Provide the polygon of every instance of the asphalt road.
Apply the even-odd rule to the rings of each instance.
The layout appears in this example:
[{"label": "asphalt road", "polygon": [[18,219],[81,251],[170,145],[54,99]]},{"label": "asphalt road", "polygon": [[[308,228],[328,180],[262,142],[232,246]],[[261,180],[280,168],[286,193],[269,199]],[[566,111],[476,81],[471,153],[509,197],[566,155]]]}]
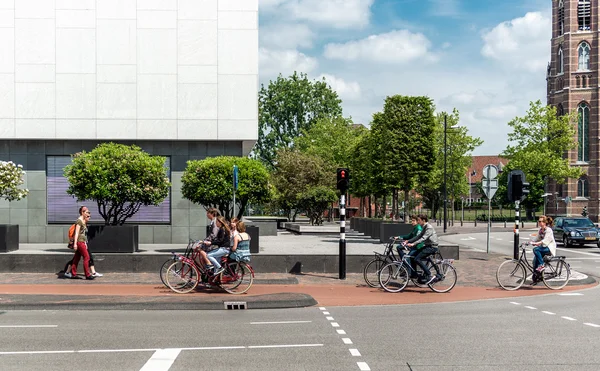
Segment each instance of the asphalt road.
[{"label": "asphalt road", "polygon": [[141,311],[23,311],[5,312],[0,315],[0,362],[2,370],[62,370],[75,367],[87,370],[138,370],[147,371],[204,369],[221,370],[473,370],[598,370],[600,366],[600,314],[596,309],[600,303],[600,289],[595,288],[575,293],[552,293],[542,296],[454,303],[393,306],[310,308],[278,310],[234,311]]},{"label": "asphalt road", "polygon": [[[577,247],[565,248],[559,241],[557,244],[557,254],[566,256],[569,263],[572,269],[595,277],[600,277],[600,250],[595,244],[585,245],[585,247]],[[487,252],[487,233],[482,233],[478,231],[477,233],[471,233],[447,235],[440,238],[444,241],[458,244],[462,247],[468,247],[474,250]],[[492,232],[490,235],[490,252],[513,256],[514,232]],[[520,230],[519,242],[525,242],[531,239],[531,234],[536,232],[536,230]],[[529,246],[528,260],[532,263],[533,255]]]}]

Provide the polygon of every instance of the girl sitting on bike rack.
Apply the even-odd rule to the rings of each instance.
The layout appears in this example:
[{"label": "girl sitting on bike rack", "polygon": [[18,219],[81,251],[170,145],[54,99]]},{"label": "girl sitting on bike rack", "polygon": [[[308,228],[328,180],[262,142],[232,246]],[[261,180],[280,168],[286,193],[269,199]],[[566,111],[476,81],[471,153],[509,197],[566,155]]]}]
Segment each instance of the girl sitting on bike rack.
[{"label": "girl sitting on bike rack", "polygon": [[210,247],[215,247],[207,253],[203,248],[200,252],[201,258],[208,270],[213,269],[216,276],[222,270],[220,263],[215,257],[221,257],[229,252],[230,240],[230,230],[227,222],[223,216],[218,216],[217,219],[216,224],[219,229],[216,237],[211,240],[203,242],[203,245]]},{"label": "girl sitting on bike rack", "polygon": [[540,279],[540,273],[545,269],[543,258],[544,255],[549,255],[556,256],[556,244],[551,226],[553,225],[553,219],[543,215],[539,217],[538,222],[540,226],[540,230],[534,240],[530,243],[535,246],[533,249],[534,256],[533,267],[535,272],[532,279],[536,281]]}]

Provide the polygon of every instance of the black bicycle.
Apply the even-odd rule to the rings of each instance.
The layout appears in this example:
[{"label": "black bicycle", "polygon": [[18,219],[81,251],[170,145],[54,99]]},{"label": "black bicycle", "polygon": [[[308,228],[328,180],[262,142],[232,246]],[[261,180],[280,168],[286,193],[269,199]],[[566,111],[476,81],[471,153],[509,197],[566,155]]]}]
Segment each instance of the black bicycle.
[{"label": "black bicycle", "polygon": [[[531,273],[531,283],[534,284],[538,282],[534,280],[534,269],[527,259],[526,254],[526,247],[530,243],[520,243],[521,253],[519,259],[513,259],[503,262],[499,267],[496,273],[497,282],[503,289],[511,291],[519,289],[526,281],[529,275],[528,272]],[[554,256],[546,255],[544,258],[544,270],[539,273],[539,277],[547,288],[556,290],[561,289],[566,286],[570,278],[570,266],[565,260],[566,256]]]}]

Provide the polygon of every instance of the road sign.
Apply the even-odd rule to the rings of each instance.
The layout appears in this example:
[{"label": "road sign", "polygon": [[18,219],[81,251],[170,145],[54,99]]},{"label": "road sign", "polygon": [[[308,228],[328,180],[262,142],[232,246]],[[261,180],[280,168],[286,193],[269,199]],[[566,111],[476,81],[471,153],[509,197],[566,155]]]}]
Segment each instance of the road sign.
[{"label": "road sign", "polygon": [[498,180],[496,179],[482,179],[482,187],[487,198],[489,199],[493,198],[498,188]]},{"label": "road sign", "polygon": [[233,184],[234,190],[237,190],[238,186],[238,166],[236,165],[234,165],[233,170]]},{"label": "road sign", "polygon": [[498,169],[495,165],[489,164],[483,168],[483,172],[482,174],[483,178],[490,179],[494,179],[497,177],[498,173]]}]

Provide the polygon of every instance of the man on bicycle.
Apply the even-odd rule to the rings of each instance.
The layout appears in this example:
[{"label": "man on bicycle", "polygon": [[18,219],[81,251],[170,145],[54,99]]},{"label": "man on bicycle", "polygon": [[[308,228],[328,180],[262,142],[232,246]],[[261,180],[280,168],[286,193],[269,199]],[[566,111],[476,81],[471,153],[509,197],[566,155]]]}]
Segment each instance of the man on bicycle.
[{"label": "man on bicycle", "polygon": [[424,245],[418,252],[414,259],[424,272],[424,277],[418,281],[419,283],[426,284],[431,284],[436,280],[436,276],[431,276],[430,271],[422,260],[430,255],[435,254],[438,250],[438,239],[437,234],[432,225],[428,223],[428,219],[427,215],[422,214],[417,217],[417,222],[421,225],[422,229],[421,233],[417,236],[405,242],[406,246],[412,247],[421,243]]}]

